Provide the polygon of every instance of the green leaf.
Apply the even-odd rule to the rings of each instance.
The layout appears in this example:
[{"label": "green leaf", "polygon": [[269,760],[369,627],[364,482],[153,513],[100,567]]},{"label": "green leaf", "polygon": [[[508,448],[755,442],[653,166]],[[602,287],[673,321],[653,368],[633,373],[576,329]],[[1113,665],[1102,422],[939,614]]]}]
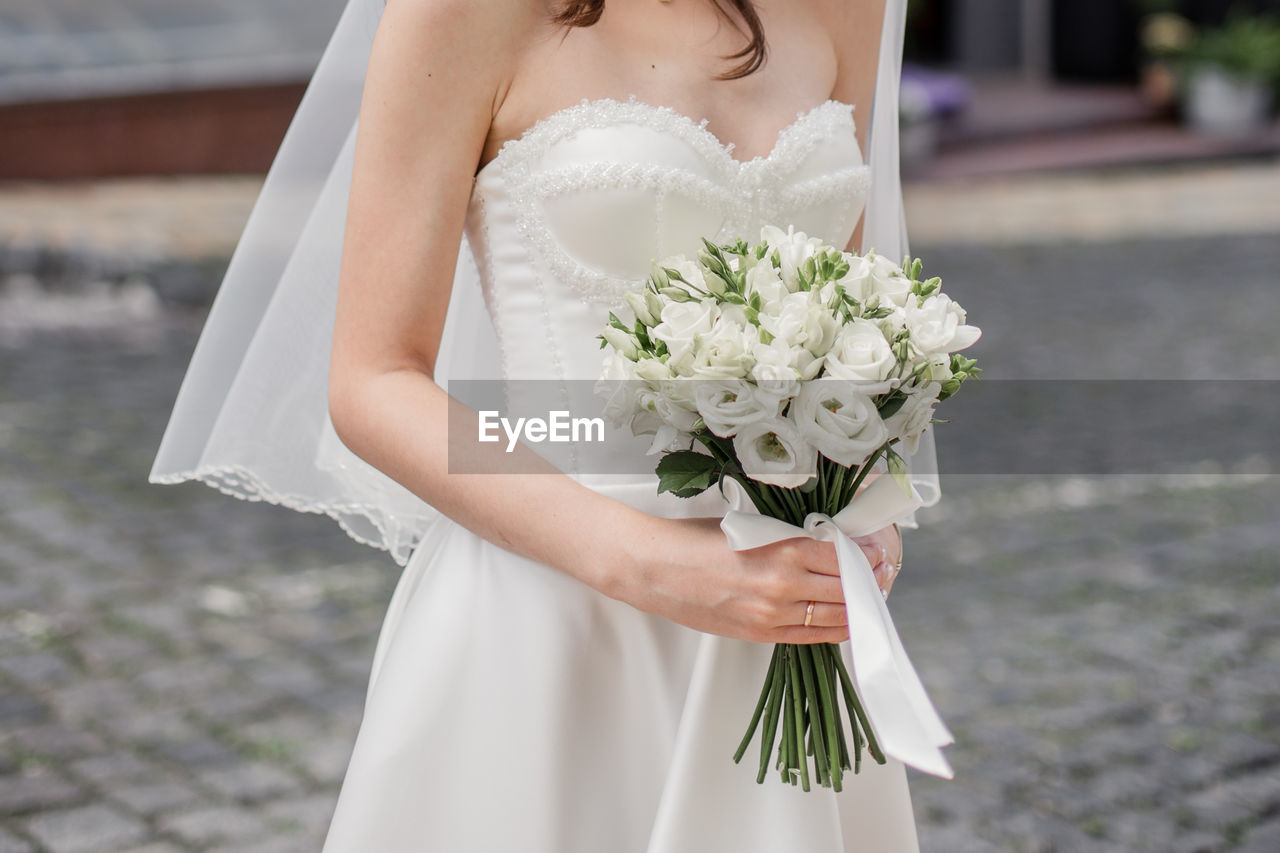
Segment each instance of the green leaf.
[{"label": "green leaf", "polygon": [[895,451],[890,448],[885,451],[890,473],[906,495],[911,496],[911,488],[907,463],[904,458]]},{"label": "green leaf", "polygon": [[659,477],[658,493],[670,492],[678,497],[687,498],[696,496],[709,488],[718,477],[719,465],[714,458],[706,454],[691,450],[681,450],[668,453],[659,461],[656,471]]}]

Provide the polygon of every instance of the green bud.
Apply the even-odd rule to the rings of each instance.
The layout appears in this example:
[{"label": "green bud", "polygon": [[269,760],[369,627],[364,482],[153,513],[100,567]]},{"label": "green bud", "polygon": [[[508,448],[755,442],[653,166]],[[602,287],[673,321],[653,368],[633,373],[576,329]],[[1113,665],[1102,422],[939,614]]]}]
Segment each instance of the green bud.
[{"label": "green bud", "polygon": [[638,322],[646,326],[651,326],[657,324],[657,318],[652,315],[648,309],[647,302],[643,293],[635,291],[629,291],[624,294],[624,298],[628,305],[632,310],[636,317]]},{"label": "green bud", "polygon": [[647,312],[656,319],[660,318],[662,310],[664,304],[658,293],[655,290],[645,289],[644,296]]},{"label": "green bud", "polygon": [[669,286],[669,279],[664,269],[655,262],[652,262],[650,280],[655,290],[661,291],[661,289]]}]

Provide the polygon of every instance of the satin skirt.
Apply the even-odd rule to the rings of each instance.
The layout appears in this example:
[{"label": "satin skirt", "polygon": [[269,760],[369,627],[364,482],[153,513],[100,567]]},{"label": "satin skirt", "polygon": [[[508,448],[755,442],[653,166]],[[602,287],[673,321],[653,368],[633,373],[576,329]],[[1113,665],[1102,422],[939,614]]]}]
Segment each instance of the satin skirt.
[{"label": "satin skirt", "polygon": [[798,790],[771,776],[757,786],[755,748],[739,766],[731,759],[758,696],[772,647],[705,635],[607,598],[563,573],[495,546],[445,517],[433,524],[399,580],[378,640],[363,719],[324,848],[325,853],[500,851],[504,853],[775,853],[780,849],[914,853],[918,848],[904,769],[896,761],[882,767],[865,760],[860,775],[846,774],[844,792]]}]

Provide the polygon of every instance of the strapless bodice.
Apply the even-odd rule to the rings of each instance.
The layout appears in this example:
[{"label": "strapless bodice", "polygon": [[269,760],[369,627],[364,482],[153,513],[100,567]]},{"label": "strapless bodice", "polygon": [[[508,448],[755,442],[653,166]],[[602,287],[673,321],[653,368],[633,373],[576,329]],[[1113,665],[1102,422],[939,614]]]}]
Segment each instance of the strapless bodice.
[{"label": "strapless bodice", "polygon": [[853,107],[833,99],[801,114],[781,132],[769,154],[742,162],[702,123],[665,108],[633,100],[590,100],[550,115],[507,144],[477,173],[465,229],[478,265],[484,297],[497,333],[504,376],[509,379],[595,379],[603,360],[597,338],[609,315],[624,306],[623,293],[644,283],[652,260],[699,250],[703,237],[724,243],[739,238],[756,243],[762,225],[790,226],[844,248],[863,211],[870,178],[854,133]]}]

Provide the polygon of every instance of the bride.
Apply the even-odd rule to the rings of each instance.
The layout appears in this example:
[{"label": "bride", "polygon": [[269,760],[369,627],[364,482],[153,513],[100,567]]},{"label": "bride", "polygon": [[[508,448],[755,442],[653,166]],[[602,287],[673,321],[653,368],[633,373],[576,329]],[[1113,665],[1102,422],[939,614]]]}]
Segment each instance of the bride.
[{"label": "bride", "polygon": [[[266,182],[195,354],[152,475],[157,482],[199,478],[235,495],[333,515],[356,537],[390,551],[405,567],[378,639],[365,714],[325,845],[325,851],[758,852],[782,846],[891,853],[917,849],[903,765],[867,766],[841,792],[800,792],[730,761],[775,643],[841,642],[849,636],[833,546],[802,538],[735,553],[716,524],[724,504],[714,490],[689,501],[656,495],[653,480],[549,473],[451,474],[449,378],[595,379],[602,361],[595,336],[654,258],[698,249],[701,237],[754,239],[764,224],[789,225],[852,249],[873,238],[886,255],[903,251],[896,167],[896,80],[904,3],[893,0],[388,0],[351,0]],[[900,534],[892,526],[858,539],[886,595],[901,563]],[[470,463],[499,471],[507,461],[471,449]],[[879,129],[868,138],[873,101]]]}]

